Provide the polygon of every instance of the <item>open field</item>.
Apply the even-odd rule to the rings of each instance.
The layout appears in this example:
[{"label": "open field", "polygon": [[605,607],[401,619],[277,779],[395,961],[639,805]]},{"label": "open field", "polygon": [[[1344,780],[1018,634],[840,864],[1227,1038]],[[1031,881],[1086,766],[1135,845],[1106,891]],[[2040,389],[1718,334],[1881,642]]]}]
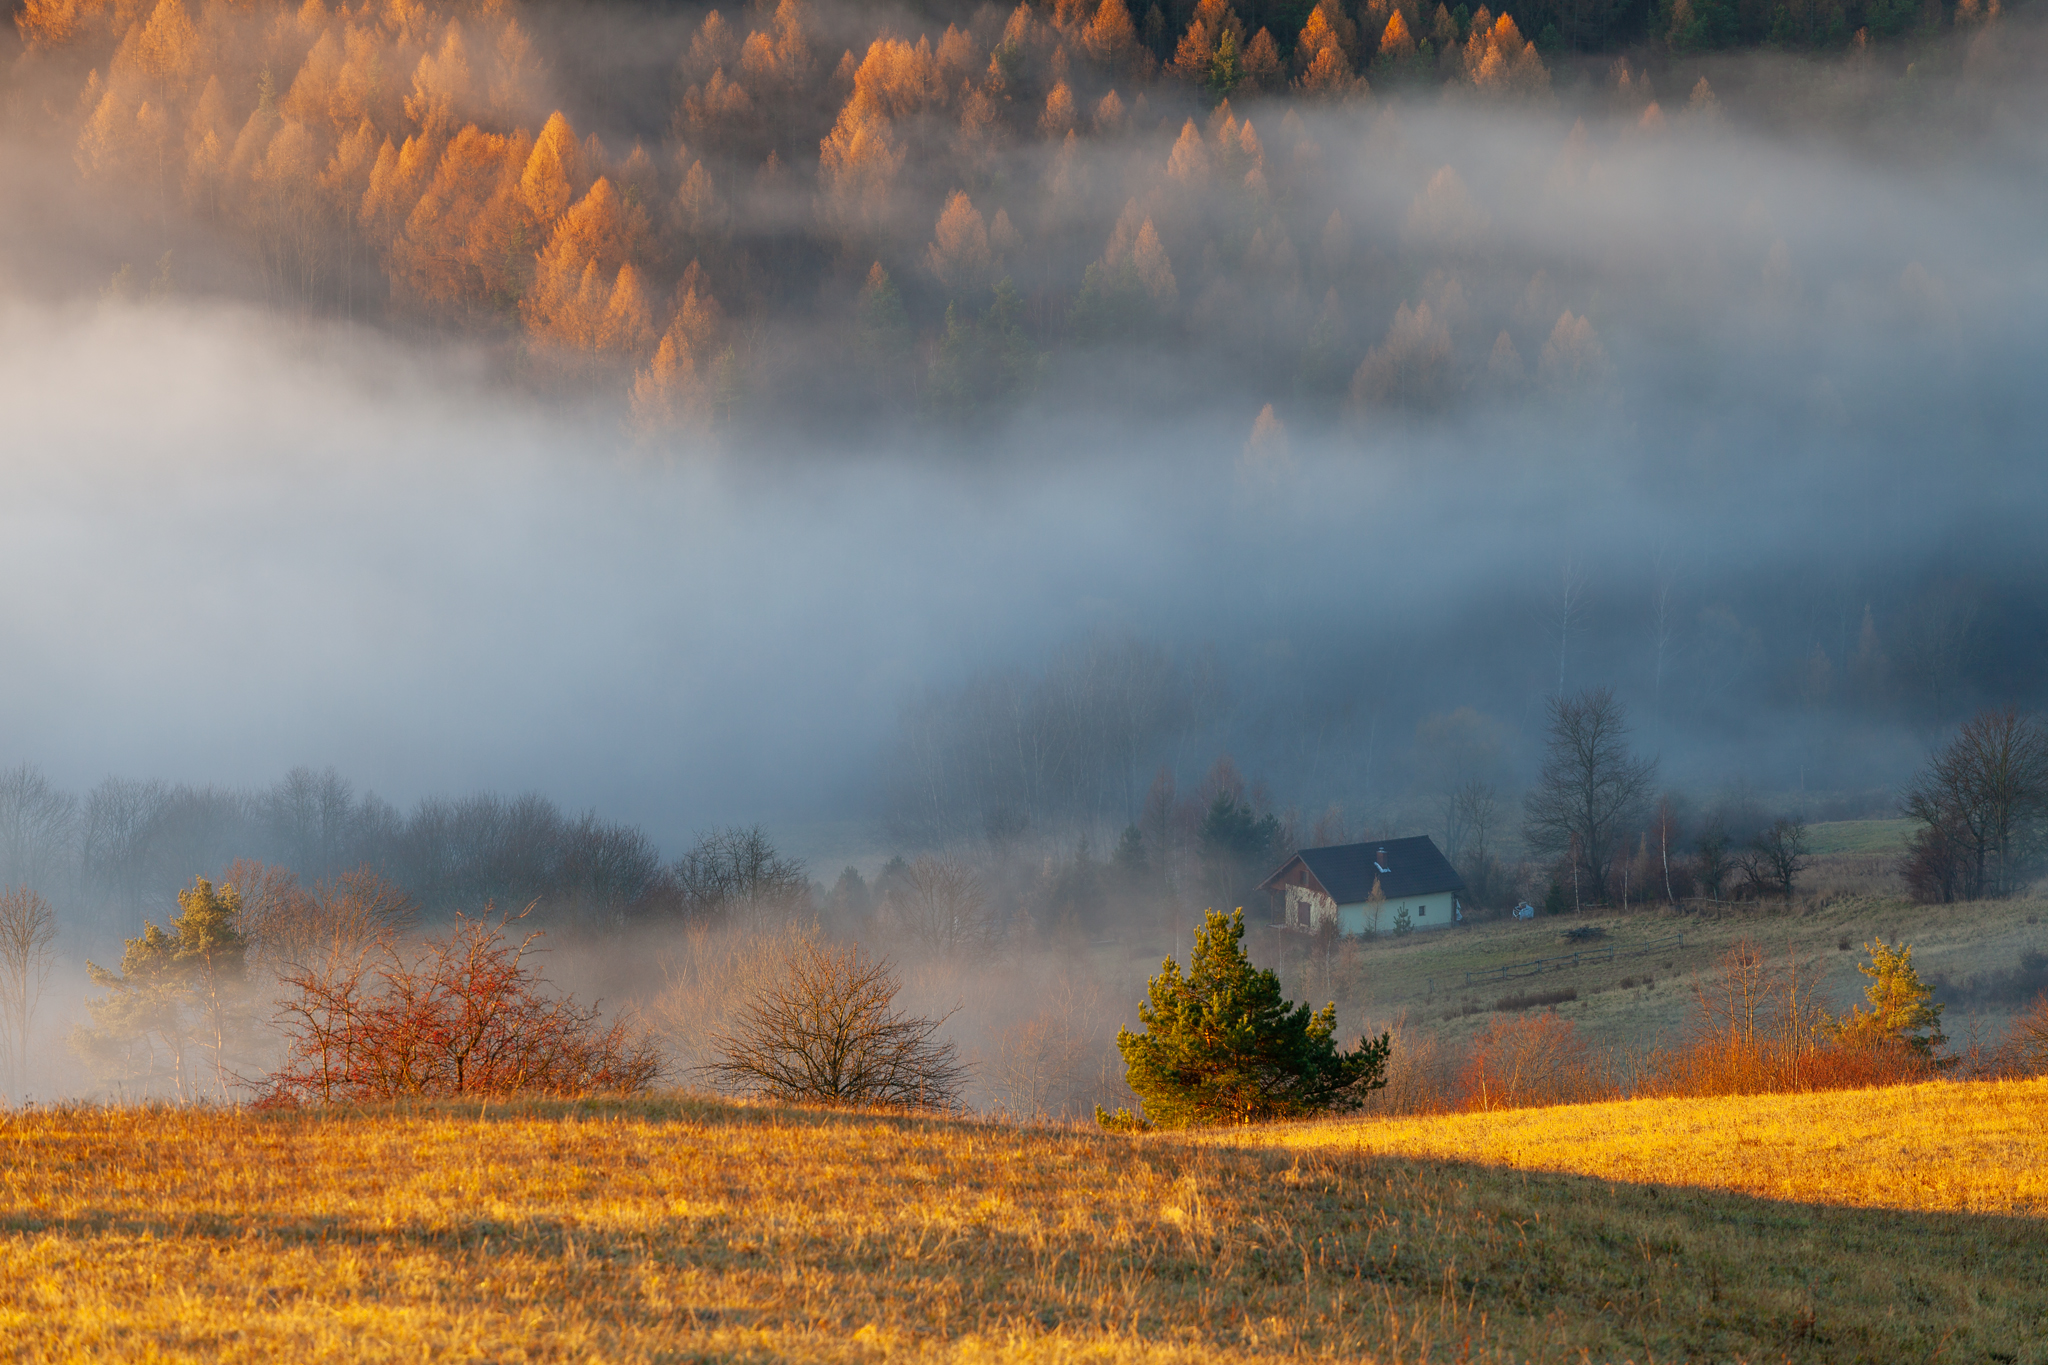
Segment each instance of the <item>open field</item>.
[{"label": "open field", "polygon": [[[1242,1131],[1219,1141],[735,1105],[674,1096],[634,1102],[550,1102],[312,1114],[77,1108],[0,1117],[0,1346],[18,1359],[961,1360],[1552,1360],[2048,1360],[2048,1222],[2040,1218],[1807,1203],[1492,1166],[1452,1157],[1370,1155],[1336,1146],[1277,1149]],[[1963,1159],[1952,1132],[1923,1127],[1899,1136],[1899,1187]],[[2040,1086],[2012,1090],[2018,1107],[2040,1104]]]},{"label": "open field", "polygon": [[1568,1172],[1612,1180],[1716,1188],[1771,1199],[1863,1207],[2006,1214],[2048,1218],[2048,1078],[2014,1082],[1934,1083],[1869,1090],[1736,1098],[1632,1100],[1501,1112],[1278,1125],[1258,1130],[1254,1140],[1289,1149],[1441,1158],[1523,1169]]},{"label": "open field", "polygon": [[[1789,909],[1777,900],[1693,906],[1683,910],[1541,916],[1532,921],[1491,920],[1433,933],[1384,938],[1342,951],[1334,971],[1304,973],[1297,938],[1282,980],[1297,998],[1337,1000],[1342,1032],[1397,1020],[1446,1029],[1447,1038],[1483,1028],[1507,1000],[1570,990],[1576,997],[1555,1007],[1597,1046],[1636,1051],[1679,1039],[1691,1016],[1694,983],[1713,979],[1725,954],[1741,939],[1752,939],[1779,963],[1796,953],[1806,982],[1837,1012],[1862,1002],[1864,945],[1872,936],[1913,945],[1915,963],[1924,976],[1964,979],[1982,971],[2009,968],[2028,951],[2048,951],[2048,904],[2034,898],[1923,907],[1895,897],[1846,895],[1795,901]],[[1973,1022],[1986,1041],[1996,1040],[2022,1001],[1977,1010]],[[1973,1011],[1960,1007],[1949,1010],[1943,1025],[1957,1046],[1969,1042]],[[1564,937],[1569,930],[1600,930],[1600,936],[1578,942]],[[1538,959],[1551,960],[1525,974],[1499,974]]]},{"label": "open field", "polygon": [[1807,826],[1807,842],[1813,854],[1822,855],[1853,853],[1898,855],[1906,850],[1913,831],[1919,827],[1919,822],[1911,819],[1821,822]]}]

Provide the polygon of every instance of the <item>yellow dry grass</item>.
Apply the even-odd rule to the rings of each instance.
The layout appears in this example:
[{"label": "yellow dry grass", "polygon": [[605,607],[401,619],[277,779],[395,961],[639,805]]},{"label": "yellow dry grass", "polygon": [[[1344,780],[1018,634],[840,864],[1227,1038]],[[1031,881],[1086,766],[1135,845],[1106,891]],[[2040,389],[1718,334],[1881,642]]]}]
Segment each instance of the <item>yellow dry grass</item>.
[{"label": "yellow dry grass", "polygon": [[665,1098],[290,1114],[127,1108],[58,1109],[0,1115],[0,1353],[20,1360],[1155,1360],[1888,1360],[1960,1357],[2047,1362],[2043,1219],[1824,1207],[1332,1148],[1286,1150],[914,1117],[846,1114]]},{"label": "yellow dry grass", "polygon": [[1611,1180],[1713,1188],[1769,1199],[1859,1207],[2048,1217],[2048,1077],[2025,1081],[1937,1082],[1881,1089],[1729,1098],[1639,1100],[1452,1115],[1317,1122],[1251,1130],[1241,1139],[1288,1148],[1451,1159],[1528,1170],[1566,1172]]}]

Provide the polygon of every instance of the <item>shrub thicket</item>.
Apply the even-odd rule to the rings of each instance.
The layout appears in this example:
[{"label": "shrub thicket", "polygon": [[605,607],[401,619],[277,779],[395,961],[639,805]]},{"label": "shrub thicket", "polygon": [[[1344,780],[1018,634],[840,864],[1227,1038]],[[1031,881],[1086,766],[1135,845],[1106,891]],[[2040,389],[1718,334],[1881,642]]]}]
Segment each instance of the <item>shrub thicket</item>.
[{"label": "shrub thicket", "polygon": [[722,1089],[788,1100],[855,1106],[954,1107],[967,1074],[952,1044],[937,1036],[945,1018],[908,1015],[892,1008],[901,983],[887,959],[863,959],[857,946],[832,944],[806,933],[793,936],[779,963],[739,1011],[734,1023],[713,1040],[715,1058],[697,1071]]},{"label": "shrub thicket", "polygon": [[486,1096],[644,1091],[663,1070],[651,1043],[620,1022],[602,1024],[598,1009],[549,992],[531,959],[538,932],[512,942],[509,916],[494,922],[462,918],[447,932],[407,946],[389,935],[353,956],[336,955],[322,964],[287,968],[279,977],[290,993],[280,1003],[280,1024],[289,1044],[285,1062],[260,1087],[261,1102],[271,1105],[385,1100],[399,1097]]}]

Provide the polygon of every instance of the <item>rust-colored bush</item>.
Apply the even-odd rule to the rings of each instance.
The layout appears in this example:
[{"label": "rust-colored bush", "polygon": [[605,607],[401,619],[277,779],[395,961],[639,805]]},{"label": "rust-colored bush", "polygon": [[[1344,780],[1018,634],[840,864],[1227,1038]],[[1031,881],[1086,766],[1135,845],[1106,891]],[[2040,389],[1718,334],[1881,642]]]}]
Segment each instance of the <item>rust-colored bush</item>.
[{"label": "rust-colored bush", "polygon": [[1685,1046],[1653,1056],[1641,1083],[1640,1094],[1668,1097],[1705,1097],[1865,1088],[1930,1080],[1939,1073],[1937,1065],[1927,1057],[1901,1045],[1855,1046],[1821,1035],[1803,1039],[1768,1038],[1751,1041],[1714,1036],[1700,1037]]},{"label": "rust-colored bush", "polygon": [[1456,1105],[1461,1111],[1524,1108],[1613,1097],[1615,1091],[1599,1059],[1572,1023],[1548,1009],[1541,1014],[1494,1021],[1472,1041],[1456,1083]]},{"label": "rust-colored bush", "polygon": [[600,1024],[598,1008],[550,994],[530,958],[537,932],[512,942],[509,917],[497,921],[461,919],[444,934],[407,945],[387,936],[352,955],[335,954],[322,965],[289,967],[280,977],[290,993],[280,1001],[280,1023],[289,1043],[286,1061],[260,1085],[261,1102],[272,1105],[383,1100],[405,1096],[565,1094],[644,1091],[661,1072],[652,1044],[630,1032],[624,1023]]},{"label": "rust-colored bush", "polygon": [[1757,945],[1745,939],[1724,956],[1718,976],[1696,987],[1694,1019],[1689,1040],[1649,1058],[1638,1084],[1639,1094],[1675,1097],[1707,1097],[1874,1087],[1932,1079],[1940,1069],[1930,1050],[1916,1048],[1900,1038],[1866,1030],[1843,1030],[1820,1009],[1801,973],[1808,968],[1792,956],[1773,964]]},{"label": "rust-colored bush", "polygon": [[2006,1064],[2017,1073],[2025,1075],[2048,1074],[2048,992],[2044,992],[2014,1021],[2004,1049]]}]

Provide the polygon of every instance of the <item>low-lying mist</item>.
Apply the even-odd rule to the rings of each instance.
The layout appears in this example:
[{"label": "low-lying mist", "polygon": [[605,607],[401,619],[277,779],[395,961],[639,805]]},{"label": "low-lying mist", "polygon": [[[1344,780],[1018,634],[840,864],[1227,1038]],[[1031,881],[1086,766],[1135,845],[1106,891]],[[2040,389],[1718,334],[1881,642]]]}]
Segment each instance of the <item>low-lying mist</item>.
[{"label": "low-lying mist", "polygon": [[[1344,832],[1436,833],[1447,765],[1481,761],[1506,810],[1533,770],[1549,697],[1613,686],[1664,788],[1841,816],[1883,814],[1932,741],[1978,706],[2041,704],[2048,591],[2040,540],[2044,325],[2041,33],[2021,19],[1833,56],[1553,55],[1541,85],[1350,57],[1372,85],[1313,90],[1305,73],[1215,100],[1159,64],[1084,43],[1071,8],[968,15],[915,51],[922,20],[798,8],[684,19],[551,9],[265,14],[163,1],[197,46],[140,67],[111,11],[84,6],[77,38],[21,44],[0,131],[0,658],[0,752],[83,799],[108,777],[258,794],[294,768],[333,769],[402,817],[426,800],[523,791],[639,829],[670,859],[708,829],[762,824],[826,892],[840,867],[1019,837],[1022,856],[1108,855],[1160,788],[1212,795],[1221,770],[1304,834],[1332,806]],[[752,66],[754,123],[711,101],[753,26],[779,46]],[[377,209],[379,150],[407,153],[413,207]],[[390,76],[345,111],[348,64],[388,48]],[[79,915],[78,953],[140,929]]]}]

